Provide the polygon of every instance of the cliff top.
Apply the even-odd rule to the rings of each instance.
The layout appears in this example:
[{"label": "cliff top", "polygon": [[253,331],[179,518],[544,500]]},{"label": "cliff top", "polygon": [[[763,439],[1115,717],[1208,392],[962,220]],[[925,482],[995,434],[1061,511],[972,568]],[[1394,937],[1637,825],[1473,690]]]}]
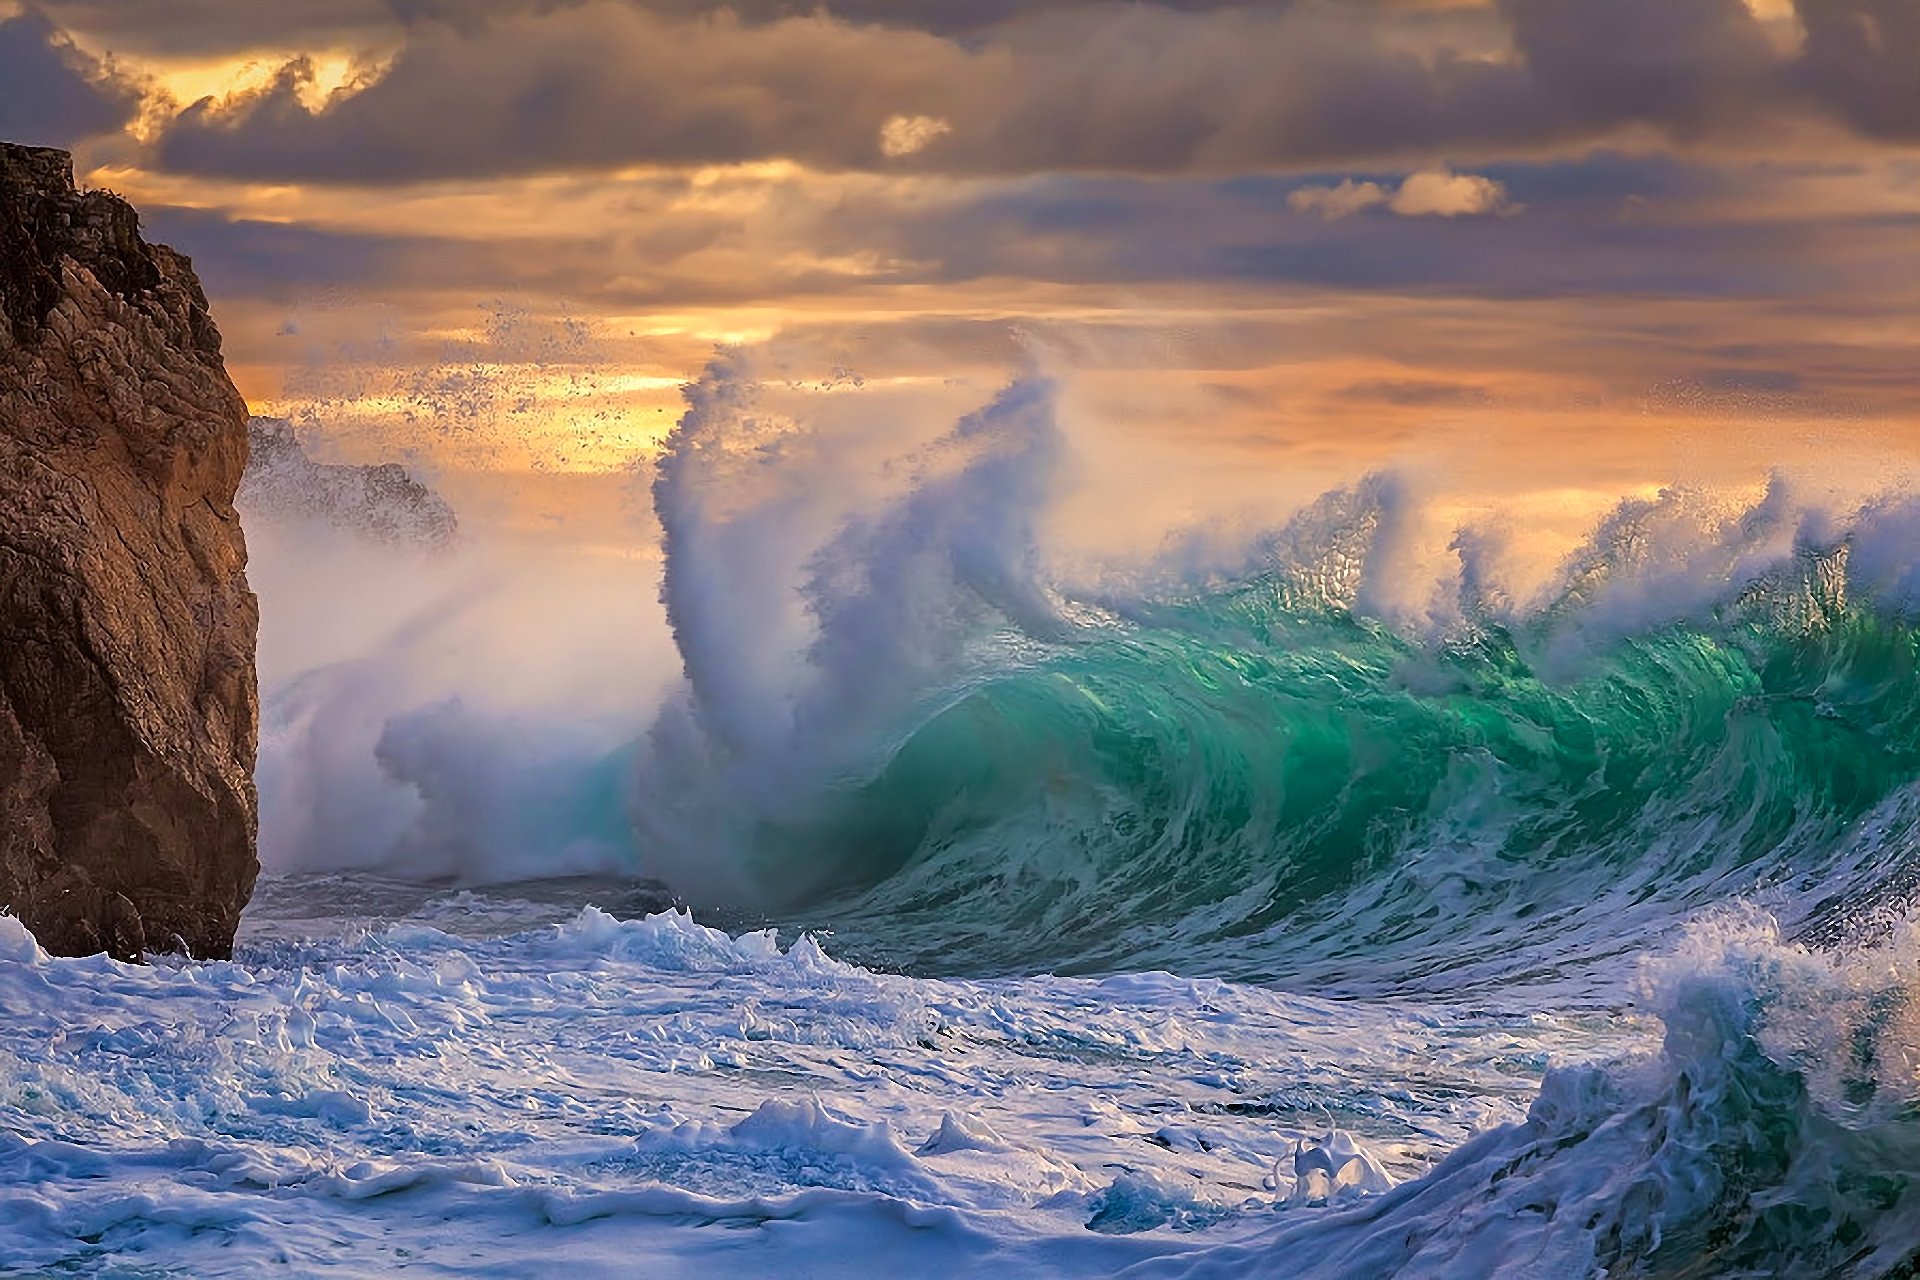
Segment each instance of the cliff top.
[{"label": "cliff top", "polygon": [[138,212],[112,192],[80,190],[75,183],[71,155],[61,150],[0,142],[0,312],[15,343],[32,343],[63,292],[61,265],[66,258],[89,270],[103,288],[177,332],[184,345],[202,358],[219,356],[219,338],[204,297],[185,257],[141,239]]}]

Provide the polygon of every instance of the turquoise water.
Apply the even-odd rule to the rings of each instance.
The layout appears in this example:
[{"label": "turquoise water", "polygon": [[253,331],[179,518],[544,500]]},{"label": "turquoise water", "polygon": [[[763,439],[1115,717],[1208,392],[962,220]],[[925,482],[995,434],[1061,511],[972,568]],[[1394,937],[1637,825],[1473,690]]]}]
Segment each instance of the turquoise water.
[{"label": "turquoise water", "polygon": [[[1804,581],[1637,635],[1590,637],[1564,607],[1523,623],[1472,625],[1442,639],[1415,640],[1341,609],[1302,604],[1286,574],[1273,571],[1201,596],[1142,608],[959,689],[902,734],[870,776],[827,795],[806,822],[760,826],[758,861],[797,917],[832,925],[844,950],[921,970],[1086,972],[1156,965],[1246,979],[1312,979],[1345,987],[1441,988],[1556,970],[1634,946],[1688,908],[1746,893],[1819,882],[1823,901],[1889,869],[1855,867],[1862,820],[1900,804],[1920,765],[1920,631],[1866,603],[1818,598]],[[1893,812],[1897,832],[1880,831],[1881,854],[1896,854],[1908,818]]]}]

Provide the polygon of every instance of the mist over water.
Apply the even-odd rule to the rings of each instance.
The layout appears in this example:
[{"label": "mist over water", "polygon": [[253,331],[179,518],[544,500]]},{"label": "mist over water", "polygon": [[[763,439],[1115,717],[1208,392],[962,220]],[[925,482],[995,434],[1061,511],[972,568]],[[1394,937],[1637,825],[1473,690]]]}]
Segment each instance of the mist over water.
[{"label": "mist over water", "polygon": [[631,816],[631,746],[644,729],[674,663],[654,593],[658,567],[644,551],[594,546],[472,522],[448,549],[380,543],[326,524],[262,520],[248,514],[253,583],[262,603],[262,859],[269,871],[304,872],[349,869],[408,879],[490,883],[584,871],[635,871]]}]

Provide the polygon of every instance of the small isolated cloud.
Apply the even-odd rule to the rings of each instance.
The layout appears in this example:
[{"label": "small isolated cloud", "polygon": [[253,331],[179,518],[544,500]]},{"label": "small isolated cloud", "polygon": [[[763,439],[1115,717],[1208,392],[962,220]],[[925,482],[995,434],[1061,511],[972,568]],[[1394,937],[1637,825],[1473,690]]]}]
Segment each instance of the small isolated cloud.
[{"label": "small isolated cloud", "polygon": [[1316,213],[1326,220],[1337,220],[1365,210],[1387,204],[1392,195],[1379,184],[1371,182],[1355,182],[1348,178],[1335,187],[1306,187],[1296,191],[1289,197],[1289,207],[1299,213]]},{"label": "small isolated cloud", "polygon": [[936,139],[950,132],[952,127],[948,121],[939,117],[924,115],[897,115],[885,120],[880,133],[881,152],[888,158],[899,158],[919,152]]},{"label": "small isolated cloud", "polygon": [[1403,217],[1445,217],[1482,216],[1510,211],[1507,188],[1497,181],[1476,175],[1455,173],[1444,168],[1410,174],[1395,190],[1374,182],[1358,182],[1348,179],[1335,186],[1304,187],[1289,196],[1289,207],[1298,213],[1316,214],[1329,222],[1379,207]]},{"label": "small isolated cloud", "polygon": [[1503,184],[1481,176],[1454,173],[1443,169],[1416,173],[1406,178],[1388,206],[1394,213],[1404,216],[1436,216],[1445,217],[1480,216],[1499,212],[1507,207],[1507,191]]}]

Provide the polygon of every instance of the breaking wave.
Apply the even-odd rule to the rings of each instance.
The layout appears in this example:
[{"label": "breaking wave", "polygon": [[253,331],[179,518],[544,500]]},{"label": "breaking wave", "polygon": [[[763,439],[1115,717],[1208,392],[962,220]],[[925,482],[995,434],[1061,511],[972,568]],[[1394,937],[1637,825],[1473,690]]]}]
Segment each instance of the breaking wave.
[{"label": "breaking wave", "polygon": [[847,954],[923,972],[1095,972],[1156,966],[1349,991],[1447,990],[1578,975],[1640,948],[1701,908],[1740,897],[1764,901],[1795,929],[1829,933],[1901,898],[1920,865],[1912,850],[1920,803],[1919,501],[1887,497],[1841,516],[1798,502],[1782,479],[1747,504],[1681,489],[1619,505],[1534,600],[1500,587],[1499,539],[1470,529],[1454,537],[1455,567],[1415,609],[1403,603],[1409,497],[1390,476],[1326,495],[1227,570],[1159,576],[1154,589],[1076,591],[1049,576],[1037,529],[1061,445],[1047,380],[1024,379],[910,460],[903,496],[848,517],[824,511],[804,455],[758,407],[750,376],[722,361],[696,391],[654,488],[666,535],[665,599],[689,680],[653,731],[639,792],[642,855],[676,884],[756,901],[770,916],[832,929]]},{"label": "breaking wave", "polygon": [[1697,920],[1674,949],[1642,969],[1641,1007],[1659,1018],[1663,1034],[1657,1050],[1607,1063],[1551,1069],[1525,1121],[1480,1133],[1419,1178],[1350,1210],[1285,1227],[1256,1245],[1229,1247],[1176,1263],[1145,1264],[1130,1276],[1232,1277],[1259,1274],[1282,1257],[1306,1277],[1632,1276],[1655,1278],[1750,1276],[1903,1277],[1920,1261],[1920,1038],[1913,1001],[1920,990],[1912,925],[1903,924],[1882,944],[1839,957],[1784,943],[1773,921],[1759,912],[1728,909]]}]

